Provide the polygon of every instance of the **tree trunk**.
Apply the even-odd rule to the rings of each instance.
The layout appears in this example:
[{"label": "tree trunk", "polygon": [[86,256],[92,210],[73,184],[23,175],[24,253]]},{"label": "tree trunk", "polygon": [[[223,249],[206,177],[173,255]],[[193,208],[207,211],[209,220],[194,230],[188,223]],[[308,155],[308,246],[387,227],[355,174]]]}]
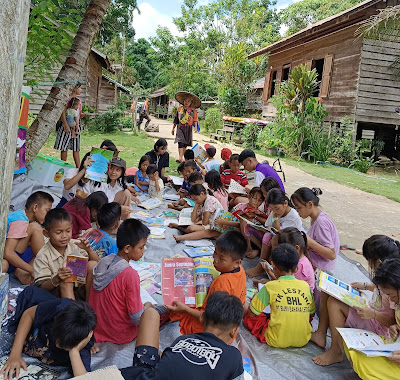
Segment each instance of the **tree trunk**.
[{"label": "tree trunk", "polygon": [[0,9],[0,65],[1,69],[0,76],[0,87],[2,90],[2,100],[0,103],[0,150],[4,153],[0,155],[0,189],[0,273],[1,271],[6,235],[6,222],[9,209],[11,188],[15,163],[15,154],[17,138],[19,112],[20,110],[21,94],[28,27],[30,0],[11,0],[2,2]]},{"label": "tree trunk", "polygon": [[65,62],[58,75],[56,82],[69,82],[60,84],[53,86],[43,106],[36,119],[27,132],[27,138],[26,159],[27,163],[31,162],[44,144],[55,126],[65,106],[76,83],[74,81],[78,80],[81,74],[86,62],[95,38],[100,28],[103,19],[111,0],[91,0],[74,39],[70,50]]}]

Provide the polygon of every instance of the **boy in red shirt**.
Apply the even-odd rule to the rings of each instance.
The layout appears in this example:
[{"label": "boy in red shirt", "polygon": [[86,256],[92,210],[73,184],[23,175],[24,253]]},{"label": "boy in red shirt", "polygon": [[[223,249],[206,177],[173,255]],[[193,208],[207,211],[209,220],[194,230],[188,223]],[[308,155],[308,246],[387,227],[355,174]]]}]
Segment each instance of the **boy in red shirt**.
[{"label": "boy in red shirt", "polygon": [[180,302],[175,302],[171,305],[165,306],[171,311],[170,318],[173,321],[180,320],[180,332],[183,334],[189,334],[202,332],[204,328],[203,323],[203,314],[209,297],[213,292],[222,291],[239,298],[243,305],[246,299],[246,277],[245,272],[241,265],[243,259],[247,248],[247,243],[243,236],[237,231],[227,231],[220,236],[216,241],[214,256],[214,268],[221,273],[212,283],[210,287],[206,298],[202,307],[198,308],[192,308]]},{"label": "boy in red shirt", "polygon": [[130,260],[138,261],[143,255],[150,230],[140,221],[135,219],[127,219],[120,226],[117,233],[117,241],[118,253],[109,255],[100,260],[93,271],[94,278],[89,297],[89,304],[96,312],[98,319],[94,334],[97,343],[110,342],[118,344],[124,344],[136,339],[141,315],[145,309],[151,305],[150,303],[142,304],[140,293],[140,279],[138,273],[129,264]]}]

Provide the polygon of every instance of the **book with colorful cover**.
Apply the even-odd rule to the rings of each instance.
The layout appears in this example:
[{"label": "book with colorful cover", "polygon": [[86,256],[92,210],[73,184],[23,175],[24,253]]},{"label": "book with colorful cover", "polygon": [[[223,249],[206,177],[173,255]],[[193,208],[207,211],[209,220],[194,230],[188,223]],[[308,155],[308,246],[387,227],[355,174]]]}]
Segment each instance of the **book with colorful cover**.
[{"label": "book with colorful cover", "polygon": [[204,148],[197,143],[192,147],[192,151],[194,152],[195,159],[196,157],[200,162],[204,162],[205,161],[207,157],[206,156],[206,152]]},{"label": "book with colorful cover", "polygon": [[87,257],[69,255],[66,259],[66,267],[72,270],[72,275],[65,280],[65,282],[75,282],[85,284],[86,282],[87,271],[88,259]]},{"label": "book with colorful cover", "polygon": [[366,330],[351,328],[337,328],[338,331],[349,349],[353,349],[358,351],[369,357],[377,357],[382,356],[386,357],[390,356],[392,352],[396,351],[400,351],[400,341],[396,343],[396,339],[388,338],[380,336],[372,332]]},{"label": "book with colorful cover", "polygon": [[239,220],[228,211],[217,209],[214,215],[213,222],[211,229],[220,232],[224,232],[228,230],[232,230],[236,227],[232,226],[224,225],[220,226],[215,224],[215,220],[218,218],[228,221],[233,221],[235,222]]},{"label": "book with colorful cover", "polygon": [[321,290],[344,303],[352,307],[356,307],[363,308],[368,307],[367,300],[363,297],[361,292],[353,288],[348,284],[345,283],[333,276],[324,271],[320,271],[319,277],[319,281],[318,285]]},{"label": "book with colorful cover", "polygon": [[206,246],[204,247],[200,247],[186,248],[182,250],[190,257],[193,258],[207,256],[212,256],[214,252],[214,246]]},{"label": "book with colorful cover", "polygon": [[161,263],[155,263],[140,261],[137,262],[132,260],[129,263],[132,268],[136,270],[139,276],[140,280],[140,286],[145,290],[151,295],[155,293],[160,293],[161,285]]},{"label": "book with colorful cover", "polygon": [[88,166],[85,173],[85,178],[95,181],[100,182],[107,182],[107,176],[108,166],[113,157],[113,152],[109,150],[98,148],[92,147],[90,156],[92,160],[91,162],[91,166]]},{"label": "book with colorful cover", "polygon": [[233,213],[234,216],[238,218],[241,216],[245,216],[248,214],[254,214],[262,217],[266,219],[268,219],[268,215],[259,209],[255,207],[252,207],[248,206],[243,210],[237,210],[234,212]]},{"label": "book with colorful cover", "polygon": [[170,306],[175,301],[179,301],[184,303],[189,306],[201,307],[207,295],[207,292],[212,282],[219,274],[213,266],[213,259],[204,257],[195,259],[179,257],[175,258],[164,258],[162,264],[162,283],[163,303]]}]

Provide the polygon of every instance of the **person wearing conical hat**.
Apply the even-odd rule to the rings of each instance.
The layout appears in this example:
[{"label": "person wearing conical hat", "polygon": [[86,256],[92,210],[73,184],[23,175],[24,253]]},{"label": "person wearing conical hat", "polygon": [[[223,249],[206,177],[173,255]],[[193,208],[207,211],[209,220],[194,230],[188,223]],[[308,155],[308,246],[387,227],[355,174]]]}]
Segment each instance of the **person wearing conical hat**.
[{"label": "person wearing conical hat", "polygon": [[175,99],[180,103],[173,124],[172,135],[175,135],[175,127],[176,131],[175,143],[178,143],[179,159],[180,163],[184,161],[184,153],[187,147],[192,145],[193,127],[199,130],[199,123],[196,109],[201,106],[201,100],[194,94],[182,91],[175,94]]}]

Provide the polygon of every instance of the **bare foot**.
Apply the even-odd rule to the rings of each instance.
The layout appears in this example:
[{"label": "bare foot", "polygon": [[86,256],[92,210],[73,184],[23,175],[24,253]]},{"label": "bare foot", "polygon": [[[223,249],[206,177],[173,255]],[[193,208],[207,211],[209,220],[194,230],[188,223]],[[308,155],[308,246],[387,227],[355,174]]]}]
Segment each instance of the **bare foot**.
[{"label": "bare foot", "polygon": [[392,236],[397,238],[400,237],[400,234],[392,234]]},{"label": "bare foot", "polygon": [[249,269],[246,271],[246,275],[251,278],[254,277],[256,277],[265,273],[265,272],[262,267],[260,263],[258,265],[253,268]]},{"label": "bare foot", "polygon": [[326,334],[319,332],[319,330],[316,331],[312,333],[310,341],[314,343],[319,347],[321,348],[325,348],[326,344]]},{"label": "bare foot", "polygon": [[362,254],[362,249],[356,249],[355,252],[357,254]]},{"label": "bare foot", "polygon": [[253,286],[258,288],[259,283],[260,284],[264,284],[268,282],[268,281],[265,277],[264,279],[258,280],[257,279],[253,280]]},{"label": "bare foot", "polygon": [[245,256],[248,258],[252,259],[253,258],[257,257],[260,253],[260,251],[258,250],[250,250],[252,251],[247,251]]},{"label": "bare foot", "polygon": [[174,238],[177,243],[178,243],[184,240],[184,235],[173,235]]},{"label": "bare foot", "polygon": [[176,223],[169,223],[168,227],[173,228],[178,228],[178,224]]},{"label": "bare foot", "polygon": [[322,354],[312,358],[313,362],[318,365],[323,366],[328,366],[333,364],[342,362],[344,360],[344,356],[340,348],[330,348],[329,350]]},{"label": "bare foot", "polygon": [[92,355],[93,355],[99,352],[100,350],[101,349],[97,346],[96,342],[92,347],[90,351]]}]

